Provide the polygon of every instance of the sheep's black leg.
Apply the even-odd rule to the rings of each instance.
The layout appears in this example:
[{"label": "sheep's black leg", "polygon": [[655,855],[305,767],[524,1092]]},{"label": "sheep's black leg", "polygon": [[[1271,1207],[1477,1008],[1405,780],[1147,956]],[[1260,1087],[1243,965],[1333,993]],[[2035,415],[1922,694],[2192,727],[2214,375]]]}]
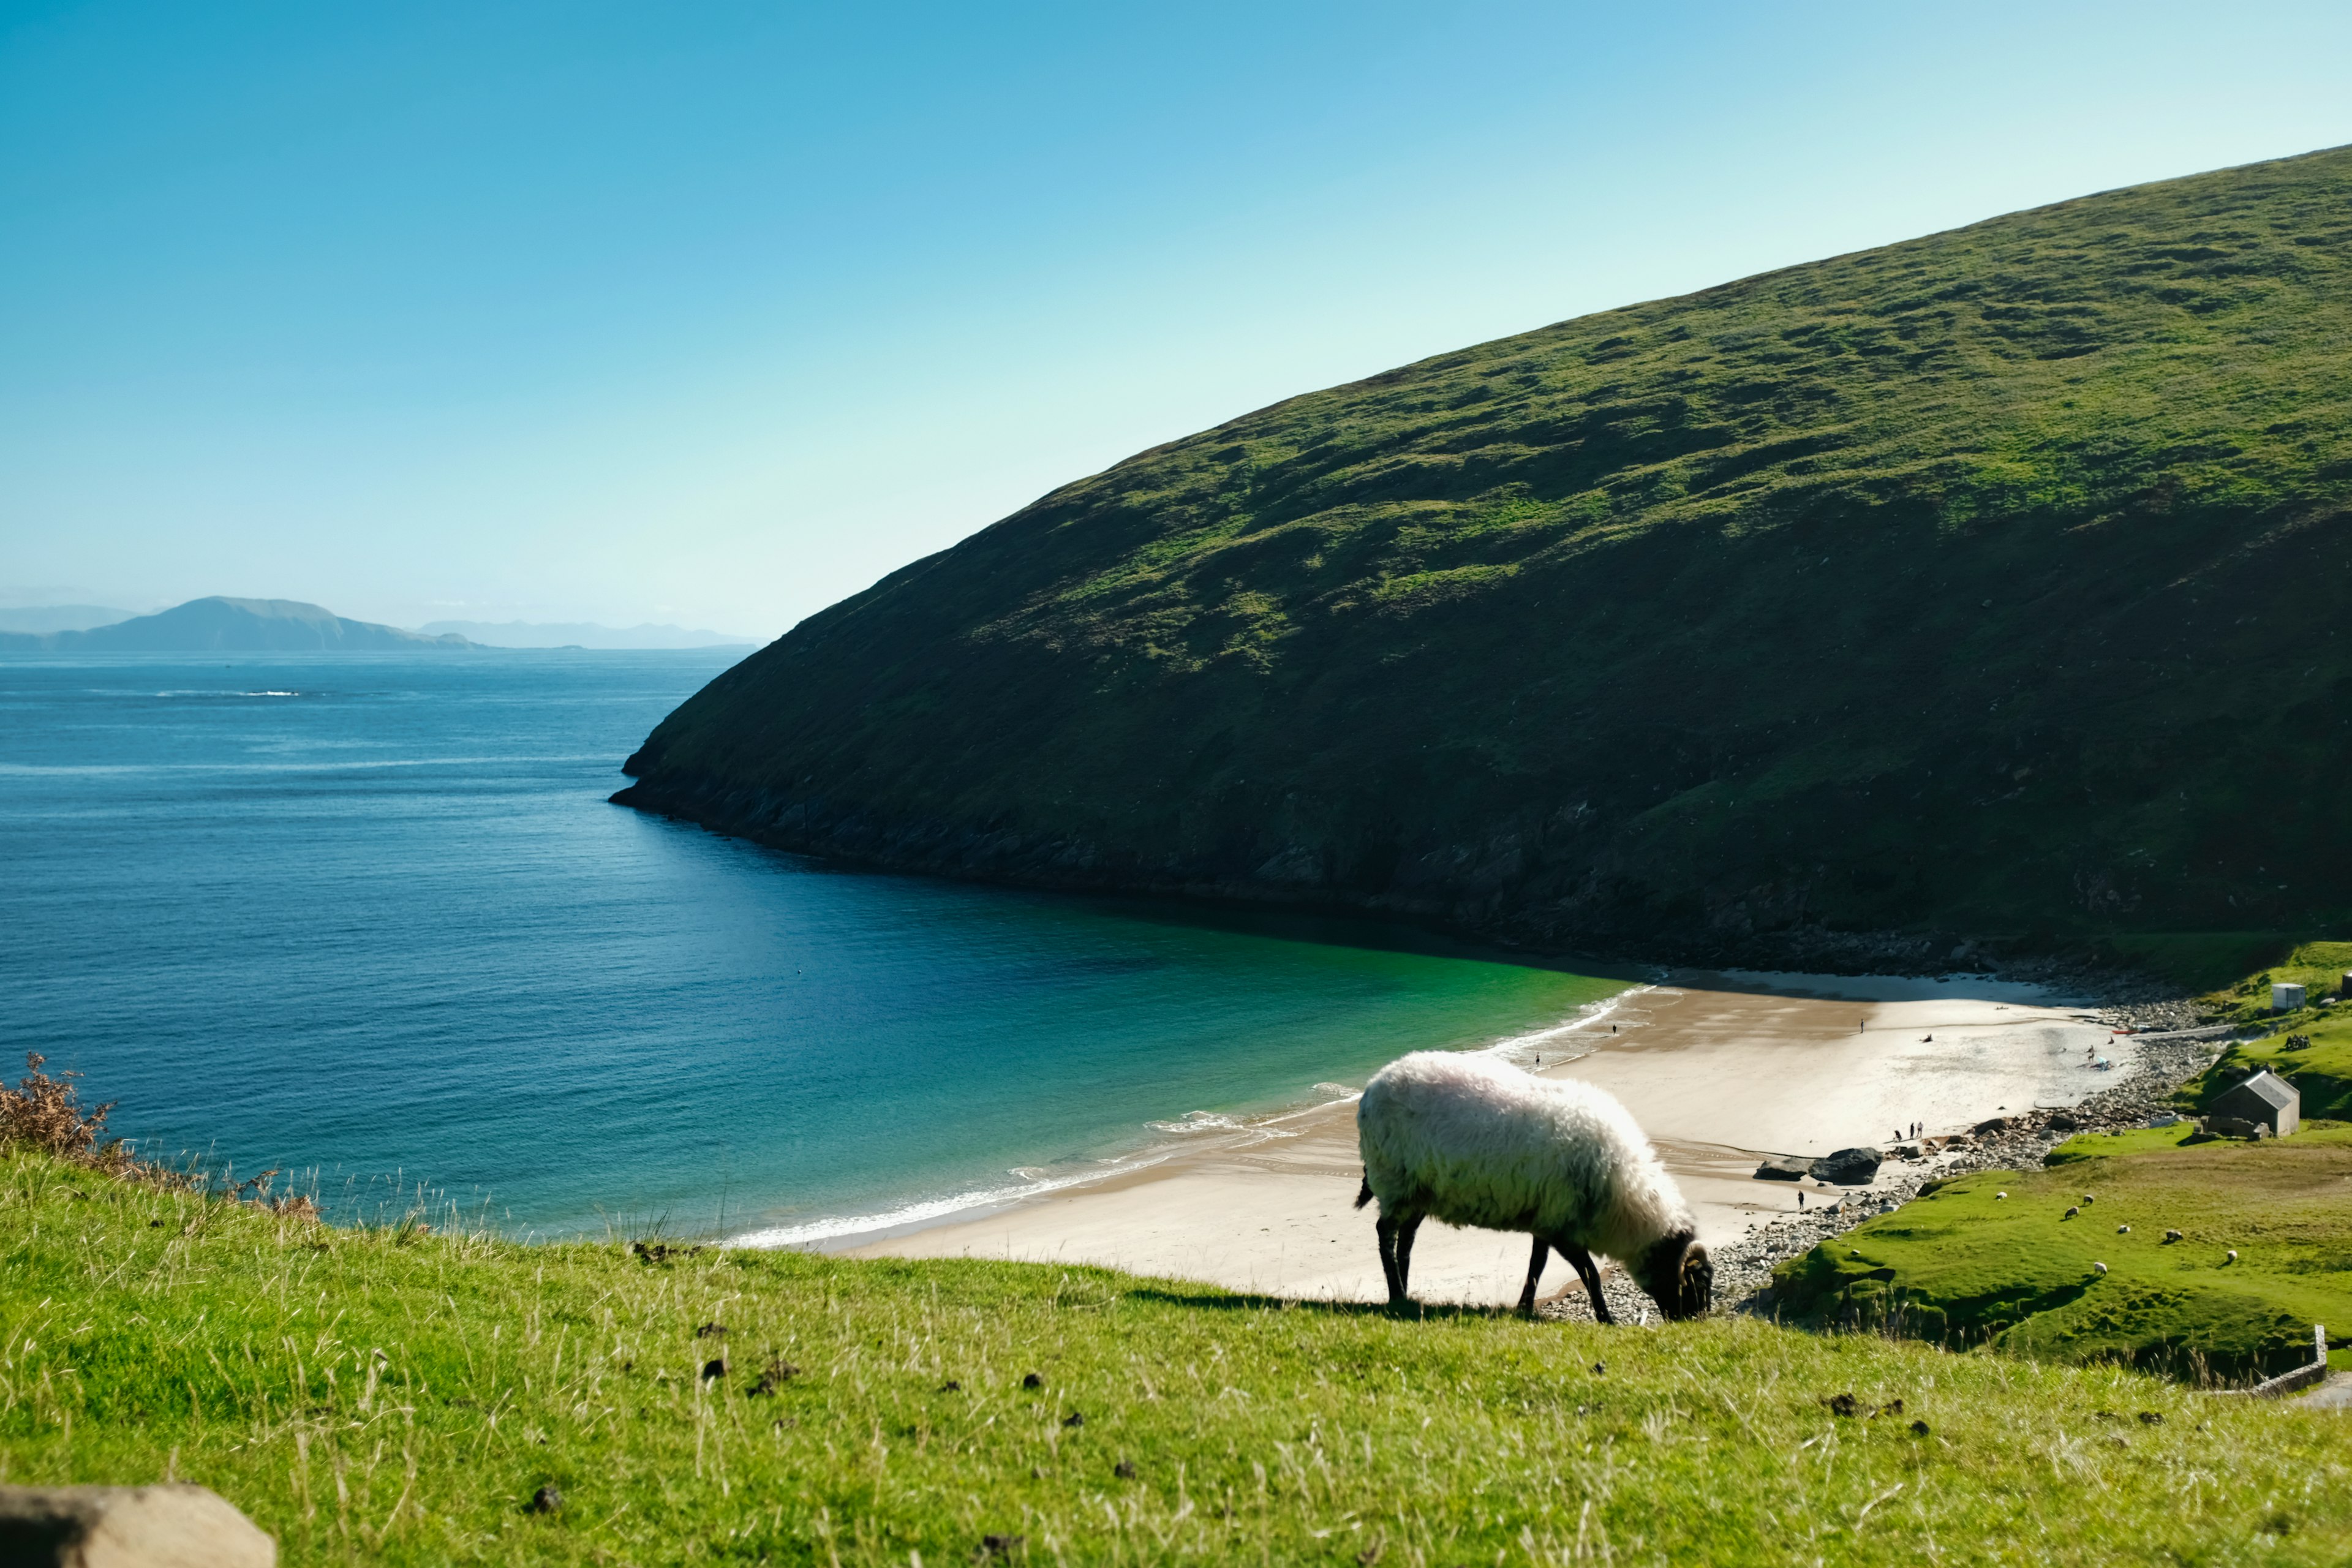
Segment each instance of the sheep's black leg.
[{"label": "sheep's black leg", "polygon": [[1533,1251],[1523,1291],[1518,1305],[1518,1310],[1523,1314],[1532,1315],[1538,1282],[1547,1262],[1549,1250],[1548,1242],[1539,1235],[1533,1239]]},{"label": "sheep's black leg", "polygon": [[1397,1236],[1397,1266],[1396,1269],[1397,1293],[1401,1299],[1409,1299],[1409,1279],[1412,1253],[1417,1230],[1424,1216],[1417,1212],[1401,1217]]},{"label": "sheep's black leg", "polygon": [[1397,1254],[1397,1224],[1392,1216],[1384,1212],[1376,1222],[1376,1235],[1391,1306],[1402,1305],[1405,1300],[1405,1294],[1398,1266]]},{"label": "sheep's black leg", "polygon": [[1602,1290],[1600,1273],[1589,1251],[1580,1245],[1565,1241],[1555,1241],[1554,1245],[1570,1263],[1583,1282],[1597,1321],[1603,1325],[1614,1324]]}]

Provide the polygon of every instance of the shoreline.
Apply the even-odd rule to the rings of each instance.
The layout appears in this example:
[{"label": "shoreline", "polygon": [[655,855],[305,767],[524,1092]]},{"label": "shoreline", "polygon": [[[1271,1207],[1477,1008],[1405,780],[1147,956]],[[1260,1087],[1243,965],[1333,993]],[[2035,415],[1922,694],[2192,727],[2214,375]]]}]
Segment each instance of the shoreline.
[{"label": "shoreline", "polygon": [[[1357,1087],[1321,1079],[1310,1090],[1323,1096],[1307,1102],[1288,1101],[1273,1110],[1230,1112],[1189,1111],[1179,1117],[1142,1123],[1156,1136],[1127,1153],[1105,1156],[1097,1169],[1052,1173],[1040,1167],[1013,1167],[1006,1173],[1022,1177],[1028,1185],[979,1189],[908,1203],[878,1213],[821,1217],[793,1224],[768,1226],[719,1238],[722,1245],[762,1250],[798,1247],[843,1253],[943,1226],[967,1223],[1073,1190],[1091,1190],[1187,1157],[1245,1148],[1295,1135],[1291,1124],[1352,1104],[1360,1095]],[[1580,1006],[1571,1017],[1519,1032],[1467,1051],[1520,1062],[1565,1056],[1554,1041],[1606,1025],[1628,997],[1655,988],[1653,982],[1631,982],[1618,992]]]},{"label": "shoreline", "polygon": [[[1626,1102],[1685,1189],[1723,1278],[1748,1274],[1759,1231],[1796,1219],[1794,1184],[1756,1181],[1757,1163],[1769,1155],[1818,1156],[1852,1144],[1886,1145],[1896,1127],[1922,1121],[1928,1134],[1960,1132],[1989,1117],[2083,1103],[2140,1076],[2141,1063],[2116,1008],[1986,975],[1860,976],[1681,970],[1615,995],[1580,1017],[1496,1045],[1544,1074],[1595,1080]],[[977,1257],[1092,1264],[1301,1299],[1382,1300],[1370,1219],[1351,1210],[1358,1179],[1350,1095],[1172,1149],[1146,1163],[970,1211],[817,1241],[820,1249],[848,1257]],[[1497,1306],[1516,1299],[1528,1252],[1525,1237],[1431,1226],[1415,1259],[1417,1298]],[[1805,1192],[1857,1216],[1958,1157],[1907,1164],[1890,1160],[1869,1187],[1831,1190],[1806,1181]],[[1542,1283],[1554,1291],[1574,1278],[1556,1258]],[[2086,1065],[2100,1055],[2114,1062],[2108,1072]]]}]

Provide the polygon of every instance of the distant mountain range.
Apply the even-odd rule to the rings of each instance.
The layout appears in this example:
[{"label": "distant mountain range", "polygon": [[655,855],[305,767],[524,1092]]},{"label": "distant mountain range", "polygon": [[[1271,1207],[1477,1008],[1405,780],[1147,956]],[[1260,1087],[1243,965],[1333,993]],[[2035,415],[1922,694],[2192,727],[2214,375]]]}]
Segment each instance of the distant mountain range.
[{"label": "distant mountain range", "polygon": [[493,623],[446,620],[429,623],[421,629],[426,634],[454,634],[483,646],[522,648],[572,647],[605,650],[749,647],[760,641],[754,637],[667,625],[642,624],[629,628],[613,628],[588,623]]},{"label": "distant mountain range", "polygon": [[72,605],[13,607],[0,607],[0,633],[44,635],[59,632],[81,630],[131,619],[138,612],[95,605]]},{"label": "distant mountain range", "polygon": [[341,617],[319,605],[292,601],[211,597],[194,600],[162,612],[82,629],[37,633],[0,632],[0,651],[194,652],[394,651],[473,646],[462,636],[433,636]]}]

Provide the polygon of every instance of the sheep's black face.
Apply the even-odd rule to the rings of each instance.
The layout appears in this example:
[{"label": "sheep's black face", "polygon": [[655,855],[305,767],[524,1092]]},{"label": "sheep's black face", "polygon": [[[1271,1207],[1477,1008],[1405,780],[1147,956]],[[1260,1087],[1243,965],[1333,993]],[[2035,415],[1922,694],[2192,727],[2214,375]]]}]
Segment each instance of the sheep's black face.
[{"label": "sheep's black face", "polygon": [[1711,1309],[1714,1273],[1708,1251],[1687,1232],[1666,1237],[1653,1248],[1643,1261],[1641,1282],[1669,1320],[1688,1320],[1703,1316]]}]

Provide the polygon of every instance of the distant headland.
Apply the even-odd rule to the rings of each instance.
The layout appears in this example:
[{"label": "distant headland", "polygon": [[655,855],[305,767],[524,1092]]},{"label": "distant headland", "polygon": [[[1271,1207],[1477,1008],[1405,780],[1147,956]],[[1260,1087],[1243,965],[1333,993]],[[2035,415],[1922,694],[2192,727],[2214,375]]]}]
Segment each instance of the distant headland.
[{"label": "distant headland", "polygon": [[761,639],[739,634],[647,623],[619,628],[591,623],[436,621],[415,630],[342,617],[318,605],[297,601],[237,598],[215,595],[145,616],[92,605],[0,607],[0,652],[65,651],[111,652],[314,652],[484,648],[606,651],[751,648]]},{"label": "distant headland", "polygon": [[211,596],[194,600],[161,612],[85,629],[37,634],[0,632],[0,651],[213,652],[410,651],[431,648],[461,649],[475,646],[458,635],[434,636],[341,617],[319,605],[294,601]]},{"label": "distant headland", "polygon": [[761,638],[707,629],[688,628],[670,624],[646,624],[618,628],[590,623],[488,622],[457,620],[430,621],[420,629],[426,635],[457,635],[482,646],[513,648],[546,648],[572,647],[590,650],[640,650],[754,647]]}]

